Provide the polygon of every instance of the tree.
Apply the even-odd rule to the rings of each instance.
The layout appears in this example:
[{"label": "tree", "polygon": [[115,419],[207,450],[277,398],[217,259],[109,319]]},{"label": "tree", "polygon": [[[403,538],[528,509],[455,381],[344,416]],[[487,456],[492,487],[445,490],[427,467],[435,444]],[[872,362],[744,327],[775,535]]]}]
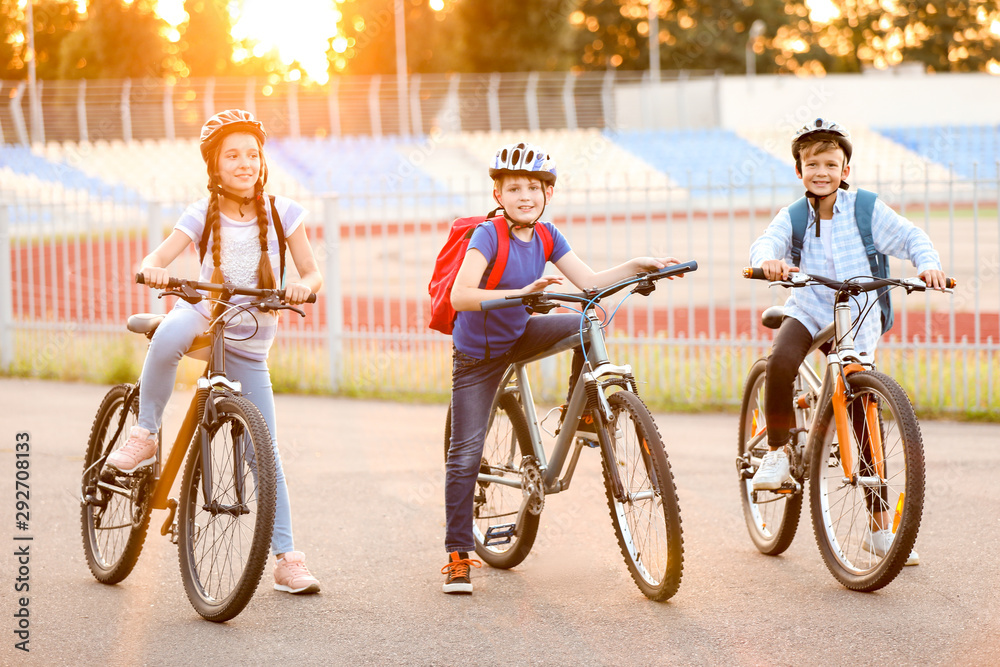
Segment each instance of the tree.
[{"label": "tree", "polygon": [[231,74],[234,68],[232,60],[233,50],[233,41],[231,36],[232,22],[227,6],[227,0],[185,0],[184,7],[189,17],[188,21],[182,26],[180,52],[189,76],[204,77]]},{"label": "tree", "polygon": [[[75,2],[68,0],[42,0],[33,5],[37,77],[43,79],[58,78],[60,49],[62,41],[77,27],[79,20]],[[26,12],[19,8],[17,0],[0,0],[0,33],[5,37],[0,43],[0,79],[22,79],[27,77],[27,37],[24,33]]]},{"label": "tree", "polygon": [[993,62],[1000,61],[1000,8],[997,3],[980,0],[963,0],[959,1],[933,0],[910,1],[884,5],[874,0],[842,0],[837,4],[841,15],[822,28],[831,52],[838,57],[835,69],[839,71],[858,71],[864,66],[883,68],[905,62],[917,62],[934,71],[984,71]]},{"label": "tree", "polygon": [[[577,0],[538,0],[528,3],[445,0],[442,10],[434,11],[427,0],[405,0],[407,66],[410,72],[480,72],[566,69],[572,62],[569,50],[571,38],[567,7],[574,7]],[[342,17],[338,38],[332,40],[330,54],[331,72],[355,74],[395,74],[396,68],[394,3],[390,2],[375,3],[349,0],[341,5]]]},{"label": "tree", "polygon": [[171,58],[176,57],[177,45],[169,43],[161,33],[166,24],[153,12],[153,0],[135,0],[127,5],[121,0],[90,0],[86,18],[77,30],[64,39],[61,46],[61,60],[59,72],[61,78],[132,78],[159,77],[164,73]]},{"label": "tree", "polygon": [[[765,23],[764,35],[757,45],[756,70],[762,72],[783,71],[791,54],[776,44],[776,39],[789,24],[797,25],[806,20],[808,13],[803,0],[758,0],[752,3],[735,0],[724,2],[706,2],[698,0],[652,0],[657,11],[660,67],[665,70],[720,70],[727,73],[741,73],[746,71],[746,47],[750,28],[757,19]],[[644,70],[649,68],[649,8],[646,0],[583,0],[568,17],[574,29],[578,66],[588,69],[618,68],[632,70]]]}]

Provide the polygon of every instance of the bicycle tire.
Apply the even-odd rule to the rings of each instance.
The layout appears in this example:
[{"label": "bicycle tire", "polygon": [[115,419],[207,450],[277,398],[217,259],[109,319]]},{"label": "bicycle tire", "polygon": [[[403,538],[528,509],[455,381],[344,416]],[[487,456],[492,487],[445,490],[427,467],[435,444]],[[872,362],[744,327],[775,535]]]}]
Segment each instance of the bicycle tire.
[{"label": "bicycle tire", "polygon": [[[874,591],[888,585],[902,569],[914,545],[922,516],[925,475],[921,432],[910,402],[903,389],[890,377],[876,371],[862,371],[847,376],[849,401],[846,407],[851,418],[866,405],[863,399],[876,401],[884,455],[883,483],[877,492],[862,489],[856,480],[863,473],[873,476],[874,465],[864,467],[854,428],[850,428],[851,451],[853,462],[852,483],[844,484],[832,403],[826,404],[818,421],[810,448],[811,506],[814,531],[821,555],[832,575],[847,588],[859,591]],[[894,517],[894,535],[889,549],[883,556],[863,547],[863,542],[872,529],[871,506]],[[865,422],[862,438],[867,439],[869,428]]]},{"label": "bicycle tire", "polygon": [[[656,601],[665,601],[678,591],[683,571],[683,539],[679,506],[675,485],[663,443],[651,414],[639,397],[629,391],[618,391],[608,397],[613,416],[612,422],[605,427],[614,446],[614,462],[603,456],[605,489],[612,521],[620,549],[633,580],[645,596]],[[609,470],[616,466],[625,489],[631,500],[625,503],[616,500]]]},{"label": "bicycle tire", "polygon": [[[528,556],[536,538],[541,515],[520,511],[525,495],[521,488],[486,482],[477,481],[473,510],[473,532],[476,552],[484,562],[495,568],[508,569],[520,564]],[[521,483],[521,466],[525,458],[533,454],[527,421],[516,394],[501,390],[501,394],[490,416],[484,446],[481,473],[498,475]],[[487,534],[491,527],[507,525],[512,522],[516,524],[515,533],[506,544],[487,544]],[[445,433],[445,453],[446,463],[451,431],[451,408],[449,407]],[[516,519],[521,515],[519,525]]]},{"label": "bicycle tire", "polygon": [[[202,454],[198,429],[191,443],[181,489],[179,525],[179,555],[181,575],[188,598],[197,612],[209,621],[222,622],[232,619],[246,607],[258,586],[268,558],[275,513],[275,461],[270,432],[258,409],[247,398],[226,396],[215,400],[216,419],[209,429],[213,500],[223,506],[218,509],[205,500],[202,482]],[[243,485],[243,503],[239,502],[238,483]]]},{"label": "bicycle tire", "polygon": [[[786,551],[793,541],[800,518],[803,494],[799,492],[777,494],[767,491],[757,491],[755,503],[751,479],[743,476],[741,471],[739,482],[741,505],[749,534],[756,547],[762,554],[776,556]],[[744,387],[739,423],[738,442],[738,459],[743,460],[748,454],[760,459],[768,449],[766,438],[753,447],[752,451],[748,451],[749,442],[762,424],[766,426],[763,409],[763,401],[766,385],[766,359],[757,359],[750,369]]]},{"label": "bicycle tire", "polygon": [[[96,487],[104,464],[98,462],[108,454],[124,445],[128,438],[130,428],[138,423],[138,395],[133,395],[127,407],[125,403],[133,389],[133,385],[121,384],[110,389],[103,399],[95,416],[89,437],[81,484],[81,530],[85,555],[89,569],[98,581],[105,584],[115,584],[125,579],[136,565],[144,544],[151,513],[151,470],[132,476],[116,476],[109,471],[105,473],[106,481],[129,487],[131,498]],[[115,442],[108,442],[118,429],[123,409],[127,415],[124,425]],[[87,502],[88,496],[96,500],[99,504]]]}]

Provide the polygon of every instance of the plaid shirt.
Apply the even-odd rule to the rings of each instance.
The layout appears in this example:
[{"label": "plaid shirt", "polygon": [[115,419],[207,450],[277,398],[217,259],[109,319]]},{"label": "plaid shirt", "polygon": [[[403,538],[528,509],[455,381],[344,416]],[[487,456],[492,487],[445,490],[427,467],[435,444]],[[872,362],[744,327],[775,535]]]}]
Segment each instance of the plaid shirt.
[{"label": "plaid shirt", "polygon": [[[859,276],[871,276],[871,269],[854,215],[856,192],[838,191],[832,220],[821,220],[819,238],[815,233],[815,212],[810,206],[807,230],[804,237],[800,266],[802,272],[843,280]],[[872,233],[876,249],[885,254],[909,260],[916,266],[918,274],[929,269],[941,269],[939,256],[926,233],[898,214],[882,201],[877,200],[872,217]],[[785,305],[785,314],[798,320],[814,335],[832,322],[835,291],[823,286],[791,289]],[[766,260],[783,259],[791,265],[792,229],[790,216],[786,206],[778,213],[761,236],[750,246],[750,266],[759,267]],[[881,332],[880,312],[874,292],[866,293],[872,310],[854,335],[856,350],[860,353],[874,354]],[[852,318],[859,316],[859,304],[852,298]],[[858,298],[865,306],[865,294]]]}]

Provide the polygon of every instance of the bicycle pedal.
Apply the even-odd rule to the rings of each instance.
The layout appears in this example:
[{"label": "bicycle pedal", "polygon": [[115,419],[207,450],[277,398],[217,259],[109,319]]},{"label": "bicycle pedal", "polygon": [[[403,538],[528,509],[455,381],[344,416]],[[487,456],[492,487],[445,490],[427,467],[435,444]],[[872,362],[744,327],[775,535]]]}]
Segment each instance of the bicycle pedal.
[{"label": "bicycle pedal", "polygon": [[490,526],[484,537],[484,546],[491,546],[510,543],[515,534],[516,524],[499,524]]},{"label": "bicycle pedal", "polygon": [[167,502],[168,515],[166,521],[163,523],[160,531],[162,536],[171,535],[171,541],[176,544],[177,526],[175,522],[176,511],[178,506],[178,503],[176,499],[170,498]]}]

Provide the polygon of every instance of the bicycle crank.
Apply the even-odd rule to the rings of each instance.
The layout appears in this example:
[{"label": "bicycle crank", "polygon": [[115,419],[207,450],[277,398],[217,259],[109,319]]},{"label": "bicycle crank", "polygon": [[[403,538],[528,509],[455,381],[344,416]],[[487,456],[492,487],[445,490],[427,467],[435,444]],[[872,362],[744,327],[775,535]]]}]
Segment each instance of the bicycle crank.
[{"label": "bicycle crank", "polygon": [[537,459],[533,456],[527,456],[522,459],[520,471],[522,478],[522,490],[525,500],[522,504],[532,514],[538,516],[544,508],[544,484],[541,471]]}]

